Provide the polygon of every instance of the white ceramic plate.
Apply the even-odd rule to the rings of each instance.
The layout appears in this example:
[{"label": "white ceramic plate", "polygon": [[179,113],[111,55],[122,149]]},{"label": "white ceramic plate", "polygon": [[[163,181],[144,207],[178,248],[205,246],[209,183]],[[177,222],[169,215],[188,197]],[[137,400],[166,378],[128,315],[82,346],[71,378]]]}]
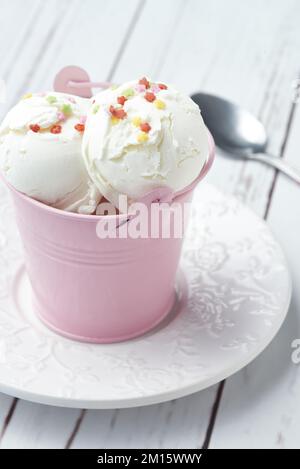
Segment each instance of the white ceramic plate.
[{"label": "white ceramic plate", "polygon": [[82,344],[60,337],[43,326],[32,312],[30,287],[22,261],[22,252],[11,205],[4,187],[0,187],[0,391],[31,401],[61,406],[104,409],[137,406],[156,403],[180,397],[203,389],[231,375],[252,361],[269,343],[277,333],[287,313],[291,294],[291,282],[283,254],[265,223],[235,199],[223,195],[210,185],[202,184],[195,193],[192,220],[187,236],[181,263],[181,273],[178,280],[178,303],[166,322],[155,330],[140,338],[119,344],[107,345]]}]

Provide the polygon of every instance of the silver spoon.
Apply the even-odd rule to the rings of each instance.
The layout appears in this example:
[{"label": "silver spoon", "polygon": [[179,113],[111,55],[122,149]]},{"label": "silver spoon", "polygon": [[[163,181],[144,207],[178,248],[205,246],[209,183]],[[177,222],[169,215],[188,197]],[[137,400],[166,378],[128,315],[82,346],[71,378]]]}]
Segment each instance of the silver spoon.
[{"label": "silver spoon", "polygon": [[249,112],[234,104],[222,98],[213,95],[202,93],[196,93],[191,96],[195,103],[199,105],[206,124],[213,136],[217,145],[226,151],[228,156],[234,158],[255,160],[264,163],[273,167],[285,174],[295,181],[300,184],[300,169],[294,168],[278,157],[268,154],[266,150],[268,141],[265,128],[260,121]]}]

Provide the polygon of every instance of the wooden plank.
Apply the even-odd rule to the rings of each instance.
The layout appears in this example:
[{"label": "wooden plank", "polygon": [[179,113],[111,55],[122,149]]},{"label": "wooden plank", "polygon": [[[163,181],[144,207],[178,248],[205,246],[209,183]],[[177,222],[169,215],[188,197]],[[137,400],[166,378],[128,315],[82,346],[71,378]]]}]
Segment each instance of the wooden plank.
[{"label": "wooden plank", "polygon": [[[235,376],[227,382],[221,407],[212,441],[212,447],[217,448],[245,447],[250,448],[271,448],[300,449],[300,413],[299,406],[300,384],[300,364],[293,364],[291,357],[293,350],[291,346],[293,341],[300,338],[300,294],[298,286],[300,282],[300,271],[299,267],[300,251],[300,214],[299,205],[300,201],[299,186],[293,183],[283,176],[279,174],[271,204],[268,221],[276,237],[281,243],[285,251],[294,281],[294,289],[291,307],[287,319],[278,336],[264,354],[242,372]],[[300,119],[300,110],[298,106],[292,126],[285,153],[285,159],[300,168],[299,160],[300,137],[299,133]]]}]

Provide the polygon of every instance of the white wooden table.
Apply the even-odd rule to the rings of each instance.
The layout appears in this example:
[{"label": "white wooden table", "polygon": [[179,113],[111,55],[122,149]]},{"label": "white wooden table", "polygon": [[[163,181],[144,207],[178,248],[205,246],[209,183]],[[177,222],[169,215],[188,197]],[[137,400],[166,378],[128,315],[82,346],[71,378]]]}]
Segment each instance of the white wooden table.
[{"label": "white wooden table", "polygon": [[[153,78],[173,82],[188,93],[201,89],[228,97],[253,111],[265,124],[270,135],[270,151],[292,163],[300,163],[300,113],[294,95],[293,85],[300,71],[300,2],[296,0],[209,0],[29,0],[0,1],[0,77],[7,83],[7,101],[0,106],[1,116],[25,91],[37,91],[51,88],[54,73],[66,64],[79,64],[89,71],[92,79],[106,79],[118,82],[147,74]],[[242,200],[267,221],[286,252],[294,282],[293,300],[287,320],[278,336],[263,354],[248,367],[223,383],[191,396],[164,404],[128,410],[90,411],[55,408],[26,402],[0,394],[0,448],[7,448],[234,448],[300,448],[300,367],[291,362],[291,342],[300,336],[300,188],[284,177],[257,163],[234,162],[219,155],[209,179],[218,187]]]}]

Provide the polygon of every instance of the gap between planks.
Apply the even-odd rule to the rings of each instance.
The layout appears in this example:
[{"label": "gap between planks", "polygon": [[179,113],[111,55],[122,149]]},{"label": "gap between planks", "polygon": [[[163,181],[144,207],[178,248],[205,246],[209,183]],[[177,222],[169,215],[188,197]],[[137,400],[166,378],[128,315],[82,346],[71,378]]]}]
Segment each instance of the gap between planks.
[{"label": "gap between planks", "polygon": [[81,426],[81,425],[86,413],[86,409],[82,409],[71,433],[68,439],[64,448],[65,449],[71,449],[72,444]]},{"label": "gap between planks", "polygon": [[0,434],[0,443],[3,438],[6,431],[12,418],[18,402],[20,400],[17,398],[13,398],[12,401],[11,405],[4,420],[4,421]]}]

